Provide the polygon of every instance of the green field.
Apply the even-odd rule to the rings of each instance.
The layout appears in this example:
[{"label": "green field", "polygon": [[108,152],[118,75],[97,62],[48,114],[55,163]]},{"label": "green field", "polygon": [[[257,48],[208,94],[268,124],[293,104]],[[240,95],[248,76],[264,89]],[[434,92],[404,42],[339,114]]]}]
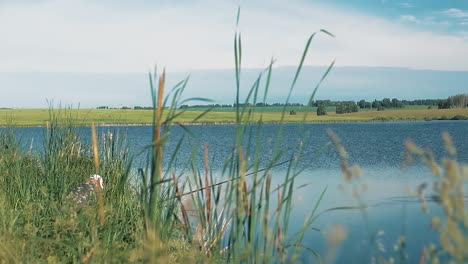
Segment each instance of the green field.
[{"label": "green field", "polygon": [[[451,119],[455,117],[462,119],[468,117],[468,108],[442,109],[417,109],[404,108],[404,109],[377,111],[373,110],[344,114],[337,114],[329,111],[327,116],[317,116],[315,111],[310,112],[306,118],[306,122],[329,122],[382,121],[401,121],[445,119]],[[110,109],[73,109],[71,110],[62,110],[64,114],[83,124],[88,124],[92,121],[99,125],[122,124],[151,124],[153,111],[149,110],[132,110]],[[49,117],[49,109],[0,109],[0,126],[4,126],[10,124],[18,126],[45,126]],[[199,119],[196,123],[205,124],[230,123],[235,123],[236,116],[234,112],[220,112],[216,109]],[[268,112],[255,112],[251,120],[254,122],[258,121],[262,116],[262,121],[266,123],[280,122],[282,113],[278,111],[270,111]],[[201,111],[190,110],[185,112],[175,119],[177,123],[193,123],[193,120],[203,112]],[[295,115],[290,115],[288,108],[284,120],[284,121],[293,123],[303,121],[304,112],[299,112]]]},{"label": "green field", "polygon": [[[282,112],[285,106],[267,106],[265,107],[256,107],[256,112]],[[297,112],[304,112],[309,108],[306,106],[287,106],[285,111],[289,111],[293,110]],[[406,110],[423,109],[427,109],[430,105],[407,105],[402,109]],[[218,112],[233,112],[237,111],[235,107],[217,107],[212,110]],[[204,111],[209,109],[209,107],[191,107],[186,110],[193,111]],[[326,108],[327,112],[335,112],[336,106],[327,106]],[[377,109],[373,108],[375,109],[364,108],[366,109],[360,109],[360,111],[373,111]],[[312,107],[309,111],[316,112],[317,107]],[[437,108],[437,106],[430,106],[433,108]],[[399,110],[403,108],[398,108],[394,110]],[[393,110],[392,108],[387,110]]]}]

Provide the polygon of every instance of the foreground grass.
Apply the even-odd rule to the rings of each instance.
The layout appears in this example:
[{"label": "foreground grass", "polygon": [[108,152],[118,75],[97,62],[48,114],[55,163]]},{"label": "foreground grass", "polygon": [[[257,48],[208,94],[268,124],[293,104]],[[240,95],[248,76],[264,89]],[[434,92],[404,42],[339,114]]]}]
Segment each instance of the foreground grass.
[{"label": "foreground grass", "polygon": [[[324,116],[317,116],[314,111],[308,115],[305,122],[341,122],[374,121],[404,121],[427,120],[435,120],[439,119],[446,120],[456,117],[461,118],[468,118],[468,108],[457,108],[453,109],[403,109],[379,111],[361,111],[356,113],[342,114],[337,114],[330,112]],[[149,110],[132,110],[110,109],[103,110],[99,109],[74,109],[69,112],[75,118],[89,124],[91,120],[99,124],[152,124],[153,113]],[[8,124],[12,118],[17,126],[45,126],[48,119],[49,113],[49,109],[0,109],[0,126],[4,126]],[[182,123],[198,123],[203,124],[232,123],[236,122],[236,112],[209,112],[195,122],[193,120],[200,115],[201,111],[185,111],[181,116],[176,117],[175,122]],[[281,120],[282,112],[255,112],[251,120],[255,122],[259,120],[261,115],[264,123],[275,123]],[[303,121],[303,112],[297,112],[295,116],[287,113],[283,121],[294,123]]]},{"label": "foreground grass", "polygon": [[[325,187],[316,202],[311,204],[310,212],[297,233],[289,233],[296,177],[302,172],[297,163],[302,154],[302,143],[298,145],[293,159],[280,147],[282,128],[277,134],[273,149],[261,142],[262,123],[258,123],[258,131],[255,140],[248,125],[260,119],[254,109],[238,108],[234,114],[207,115],[203,112],[185,112],[176,110],[185,100],[180,99],[188,80],[179,82],[165,98],[165,71],[161,74],[149,73],[153,111],[112,111],[66,110],[63,117],[51,110],[25,110],[4,112],[4,124],[29,125],[48,125],[41,154],[21,148],[12,129],[0,130],[0,236],[6,242],[0,244],[0,263],[31,263],[36,262],[61,263],[94,262],[124,263],[128,262],[151,263],[187,262],[196,263],[212,262],[257,263],[295,263],[305,250],[312,251],[315,260],[321,260],[315,251],[302,244],[306,232],[312,228],[320,202],[326,191]],[[176,148],[171,152],[165,149],[173,125],[178,122],[211,122],[222,119],[236,124],[236,134],[224,163],[221,178],[227,180],[221,184],[218,178],[213,176],[208,159],[209,145],[204,145],[203,168],[197,168],[199,146],[193,146],[191,157],[185,161],[189,172],[182,174],[173,161],[178,159],[178,149],[186,141],[175,142]],[[91,124],[92,145],[85,145],[76,131],[79,124],[87,124],[88,119],[98,123],[139,123],[152,124],[153,132],[151,144],[144,149],[149,152],[145,166],[133,172],[125,143],[112,134],[97,137],[95,127]],[[87,206],[78,208],[66,198],[71,188],[96,173],[106,179],[103,189],[97,187],[95,200]],[[256,105],[262,77],[267,79],[263,101],[265,102],[274,61],[258,78],[245,100]],[[235,47],[237,106],[240,102],[241,34],[235,31]],[[281,175],[282,181],[273,187],[271,167],[287,158],[288,170]],[[310,35],[289,93],[291,94],[300,72],[311,41],[317,33],[333,36],[323,29]],[[272,154],[261,169],[259,154],[268,147]],[[332,63],[322,78],[324,79],[332,67]],[[311,99],[320,85],[321,80],[316,87]]]},{"label": "foreground grass", "polygon": [[[77,263],[98,262],[120,263],[223,262],[293,262],[302,255],[304,248],[301,243],[304,236],[314,222],[317,209],[326,189],[321,194],[299,232],[292,234],[288,233],[296,178],[301,171],[292,159],[287,161],[288,170],[282,174],[285,180],[272,187],[270,169],[276,163],[285,159],[285,151],[277,147],[272,154],[271,161],[266,162],[266,169],[260,170],[259,155],[263,145],[259,137],[254,141],[247,129],[253,115],[247,114],[237,122],[237,137],[233,139],[233,150],[226,158],[222,179],[228,179],[221,185],[215,184],[221,179],[213,177],[208,160],[209,145],[204,146],[204,168],[197,168],[198,156],[194,154],[186,162],[189,171],[182,175],[172,161],[178,158],[178,147],[169,154],[171,161],[164,163],[163,158],[169,134],[178,112],[163,107],[164,73],[159,78],[159,87],[152,94],[156,106],[152,112],[154,130],[152,144],[148,147],[148,162],[136,172],[131,170],[132,164],[125,141],[114,132],[96,136],[95,127],[91,125],[92,144],[88,145],[80,137],[78,127],[82,122],[76,122],[78,110],[48,110],[47,131],[43,140],[41,153],[22,148],[11,126],[0,131],[0,233],[0,237],[5,239],[5,243],[0,244],[0,263]],[[105,178],[104,189],[98,189],[95,193],[97,198],[83,207],[75,205],[68,197],[72,187],[87,180],[88,176],[97,173]],[[251,153],[248,147],[244,148],[244,139],[248,139],[255,153]],[[297,158],[301,157],[301,149],[298,145]],[[196,153],[200,146],[195,146],[192,151]],[[254,172],[247,180],[247,172]],[[156,80],[151,79],[152,88]],[[184,143],[181,139],[176,145]]]},{"label": "foreground grass", "polygon": [[[142,262],[153,262],[154,258],[167,263],[204,257],[198,253],[170,227],[166,228],[170,234],[148,236],[145,221],[144,206],[136,186],[129,184],[129,167],[131,161],[126,151],[124,142],[109,134],[105,135],[106,140],[98,148],[99,158],[92,158],[92,147],[82,143],[74,127],[66,124],[58,124],[53,119],[43,143],[46,148],[43,153],[26,152],[20,146],[13,132],[9,130],[0,132],[0,236],[2,240],[0,247],[0,263],[80,263],[95,262],[99,263]],[[75,185],[86,181],[88,177],[97,172],[105,178],[102,203],[95,200],[84,206],[79,206],[69,200],[70,189]]]},{"label": "foreground grass", "polygon": [[[255,141],[248,126],[258,120],[254,109],[236,108],[235,119],[231,115],[209,116],[202,112],[185,112],[176,110],[185,100],[180,99],[188,80],[180,81],[165,98],[165,71],[161,74],[149,73],[153,111],[113,111],[66,110],[63,117],[51,110],[26,110],[3,112],[4,124],[29,125],[48,125],[41,154],[22,149],[12,129],[0,130],[0,236],[6,242],[0,244],[0,263],[65,263],[110,262],[167,263],[174,262],[295,263],[305,250],[313,251],[316,261],[321,259],[314,250],[302,245],[303,238],[314,222],[317,210],[326,188],[321,193],[299,231],[294,234],[288,233],[296,178],[302,171],[296,162],[302,154],[302,146],[298,145],[294,160],[286,155],[286,151],[280,148],[282,129],[278,132],[271,155],[264,169],[260,169],[259,155],[265,146],[261,141],[262,123],[258,124],[258,132]],[[197,167],[197,152],[200,146],[193,146],[192,155],[186,162],[189,172],[181,175],[173,161],[177,159],[178,149],[184,142],[182,137],[171,154],[165,149],[173,123],[182,122],[207,122],[220,119],[236,123],[236,134],[224,163],[221,178],[227,180],[221,184],[213,175],[208,160],[209,146],[204,146],[203,169]],[[151,144],[144,149],[148,151],[147,163],[134,173],[125,143],[112,134],[96,135],[95,125],[91,125],[92,145],[85,145],[76,131],[79,124],[87,124],[88,119],[98,123],[139,123],[152,124],[153,132]],[[102,175],[106,183],[94,192],[96,199],[83,208],[69,202],[68,194],[72,187],[96,173]],[[245,101],[256,105],[262,77],[267,79],[263,101],[265,102],[274,61],[260,76]],[[237,106],[240,102],[241,34],[235,31],[235,47]],[[287,169],[278,185],[272,186],[270,169],[286,158]],[[289,93],[291,94],[300,72],[311,41],[317,33],[333,36],[323,29],[310,35]],[[332,67],[333,62],[322,78],[324,79]],[[162,158],[170,156],[165,164]],[[253,172],[247,180],[248,172]]]}]

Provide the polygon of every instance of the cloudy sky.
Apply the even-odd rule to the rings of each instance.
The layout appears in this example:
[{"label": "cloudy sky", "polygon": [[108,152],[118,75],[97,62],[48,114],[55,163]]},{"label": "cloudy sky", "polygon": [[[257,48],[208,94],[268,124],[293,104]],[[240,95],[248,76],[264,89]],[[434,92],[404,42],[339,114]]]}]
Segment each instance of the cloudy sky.
[{"label": "cloudy sky", "polygon": [[[431,0],[400,1],[388,0],[333,0],[323,1],[301,0],[236,1],[230,0],[52,0],[0,0],[0,106],[17,107],[33,107],[44,105],[44,98],[91,106],[95,103],[78,91],[63,86],[67,81],[80,82],[77,78],[60,81],[64,73],[113,74],[145,73],[153,65],[166,66],[169,72],[194,74],[202,70],[229,69],[233,67],[233,40],[237,7],[241,5],[240,29],[243,43],[243,67],[248,68],[263,68],[273,56],[276,60],[276,67],[297,65],[307,38],[313,32],[323,28],[335,34],[335,39],[322,34],[314,42],[305,64],[316,66],[328,65],[336,57],[337,67],[349,66],[360,67],[395,67],[424,70],[468,72],[468,1],[452,0],[447,1]],[[115,93],[128,94],[134,89],[136,97],[148,92],[146,87],[138,87],[144,80],[119,88]],[[87,89],[108,91],[110,83],[88,81]],[[49,74],[34,84],[24,85],[25,74],[45,74]],[[219,83],[210,87],[200,84],[203,88],[198,90],[218,98]],[[452,84],[459,90],[468,90],[466,83]],[[107,104],[125,104],[125,101],[114,101],[109,97]],[[57,73],[57,80],[53,81],[54,75],[49,73]],[[37,104],[32,103],[32,99],[37,99]],[[32,94],[30,99],[24,94]],[[359,96],[359,89],[354,92]]]}]

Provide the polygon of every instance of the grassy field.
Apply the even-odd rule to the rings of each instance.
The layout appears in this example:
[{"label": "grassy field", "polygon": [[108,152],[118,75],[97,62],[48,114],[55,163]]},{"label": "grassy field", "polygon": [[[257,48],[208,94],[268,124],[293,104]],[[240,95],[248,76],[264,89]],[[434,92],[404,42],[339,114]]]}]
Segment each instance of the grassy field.
[{"label": "grassy field", "polygon": [[[405,121],[420,120],[451,119],[457,116],[463,118],[468,118],[468,108],[463,109],[457,108],[455,109],[403,109],[379,111],[361,111],[356,113],[338,114],[331,112],[324,116],[317,116],[315,112],[309,113],[305,122],[341,122],[372,121]],[[152,124],[152,110],[90,109],[73,109],[67,110],[67,114],[73,119],[84,124],[88,124],[92,121],[99,125],[112,124]],[[49,118],[49,109],[0,109],[0,126],[4,126],[11,123],[18,126],[44,126]],[[212,111],[195,122],[198,123],[209,124],[224,123],[235,123],[236,116],[235,112],[222,112]],[[281,117],[281,112],[255,112],[251,120],[259,121],[261,116],[264,123],[274,123],[280,121]],[[181,123],[193,123],[193,120],[203,112],[190,110],[177,117],[175,121]],[[302,122],[304,112],[299,112],[295,115],[290,115],[288,111],[285,116],[285,122]]]},{"label": "grassy field", "polygon": [[[257,107],[255,112],[282,112],[284,108],[283,106],[268,106],[264,107]],[[286,109],[287,112],[293,110],[297,112],[304,112],[309,108],[306,106],[287,106]],[[217,107],[212,110],[215,112],[235,112],[236,109],[233,107]],[[427,109],[430,105],[407,105],[403,108],[406,110],[423,109]],[[192,107],[187,109],[190,111],[204,111],[210,108],[207,107]],[[336,106],[327,106],[326,108],[327,112],[335,112]],[[365,108],[359,111],[372,111],[377,109],[375,108],[373,109]],[[316,113],[317,107],[313,107],[309,110]],[[437,106],[430,106],[433,108],[437,108]],[[389,110],[393,110],[390,107]],[[401,109],[400,107],[396,110]]]}]

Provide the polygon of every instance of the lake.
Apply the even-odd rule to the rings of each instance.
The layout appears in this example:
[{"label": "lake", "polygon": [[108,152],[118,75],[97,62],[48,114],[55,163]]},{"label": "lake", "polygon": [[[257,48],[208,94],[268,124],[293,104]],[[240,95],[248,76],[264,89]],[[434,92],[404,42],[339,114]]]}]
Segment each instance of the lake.
[{"label": "lake", "polygon": [[[341,190],[340,185],[346,190],[351,190],[351,186],[346,184],[341,173],[339,157],[327,134],[327,129],[331,129],[337,134],[348,153],[350,165],[358,163],[362,170],[363,180],[369,186],[363,197],[363,203],[369,206],[364,213],[360,210],[340,210],[323,213],[317,220],[313,227],[323,230],[335,223],[347,228],[348,238],[342,244],[335,263],[368,263],[370,255],[374,253],[387,258],[392,255],[398,262],[399,253],[394,252],[393,246],[403,233],[406,238],[407,263],[418,263],[423,246],[439,240],[436,233],[430,229],[431,218],[423,213],[420,202],[404,190],[410,189],[414,190],[422,183],[431,180],[431,172],[418,161],[408,168],[400,169],[403,161],[404,141],[411,138],[419,147],[430,148],[438,160],[447,155],[440,135],[444,132],[449,132],[458,151],[458,160],[466,164],[468,160],[468,121],[433,121],[426,122],[329,123],[321,124],[285,124],[279,143],[282,154],[280,162],[295,156],[300,145],[305,146],[297,166],[304,170],[298,178],[295,186],[308,185],[297,190],[294,197],[295,205],[292,217],[290,235],[296,232],[312,209],[322,190],[328,187],[318,211],[323,211],[329,208],[358,205],[357,200]],[[203,168],[203,145],[208,144],[210,167],[215,175],[220,175],[225,160],[232,151],[236,129],[234,125],[196,125],[187,127],[190,136],[181,127],[173,127],[165,153],[168,158],[172,154],[182,136],[185,140],[179,149],[175,163],[177,168],[183,171],[191,155],[196,153],[198,168]],[[145,166],[146,154],[151,140],[152,128],[147,126],[98,127],[98,135],[109,132],[125,136],[128,149],[135,157],[134,168]],[[272,157],[279,125],[268,124],[263,126],[260,138],[260,167],[264,166]],[[45,128],[15,128],[16,133],[25,147],[40,151]],[[310,230],[304,240],[304,244],[325,255],[325,242],[323,236],[316,231]],[[247,160],[252,161],[254,153],[252,146],[257,142],[257,126],[248,126],[246,135],[251,135],[250,142],[248,137],[244,143]],[[284,164],[272,169],[272,178],[274,183],[280,182],[288,165]],[[85,142],[90,140],[90,127],[83,127],[79,129]],[[430,213],[441,214],[435,204],[429,203]],[[309,254],[304,254],[303,261],[308,262],[314,258]],[[371,235],[379,243],[368,244]],[[381,244],[381,249],[376,248],[374,244]]]}]

